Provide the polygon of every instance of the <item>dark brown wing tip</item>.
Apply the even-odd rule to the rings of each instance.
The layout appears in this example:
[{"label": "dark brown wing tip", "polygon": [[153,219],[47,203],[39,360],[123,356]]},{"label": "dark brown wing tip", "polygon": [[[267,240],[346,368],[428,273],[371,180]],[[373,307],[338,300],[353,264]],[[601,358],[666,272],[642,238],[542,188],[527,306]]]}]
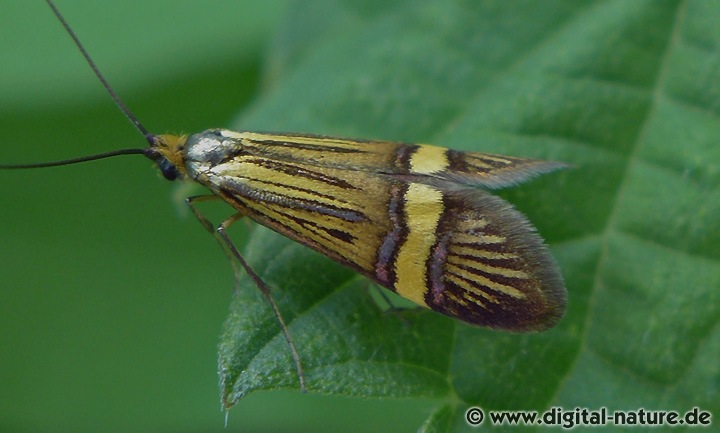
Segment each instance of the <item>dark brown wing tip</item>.
[{"label": "dark brown wing tip", "polygon": [[547,330],[555,326],[564,315],[567,303],[567,290],[560,270],[543,239],[537,232],[524,215],[515,209],[508,203],[498,198],[504,202],[505,206],[501,211],[503,220],[508,221],[506,234],[510,240],[526,259],[529,268],[537,284],[537,292],[531,295],[532,300],[528,306],[528,313],[525,320],[518,321],[515,328],[508,330],[527,332]]},{"label": "dark brown wing tip", "polygon": [[493,189],[499,189],[518,185],[526,182],[536,177],[563,169],[572,168],[569,164],[557,161],[535,160],[527,160],[527,161],[512,168],[498,173],[494,173],[490,178],[483,182],[483,186]]},{"label": "dark brown wing tip", "polygon": [[444,173],[440,176],[460,184],[478,186],[490,189],[500,189],[519,185],[539,176],[560,170],[574,167],[572,165],[563,162],[555,161],[528,159],[518,160],[522,161],[514,165],[482,174],[475,174],[452,172]]},{"label": "dark brown wing tip", "polygon": [[567,302],[567,291],[559,268],[544,241],[524,215],[503,199],[479,190],[458,191],[470,205],[477,209],[482,209],[495,225],[494,229],[506,237],[510,250],[518,252],[526,264],[525,268],[532,276],[531,280],[535,283],[526,291],[527,299],[504,305],[495,310],[494,314],[485,317],[480,325],[512,332],[537,332],[549,329],[556,325],[565,313]]}]

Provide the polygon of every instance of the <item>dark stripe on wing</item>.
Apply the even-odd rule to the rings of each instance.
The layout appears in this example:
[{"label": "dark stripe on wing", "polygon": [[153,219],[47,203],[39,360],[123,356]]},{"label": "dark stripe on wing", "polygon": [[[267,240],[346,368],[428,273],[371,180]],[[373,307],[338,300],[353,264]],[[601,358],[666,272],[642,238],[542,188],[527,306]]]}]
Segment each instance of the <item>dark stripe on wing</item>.
[{"label": "dark stripe on wing", "polygon": [[264,146],[279,146],[285,148],[293,148],[303,150],[322,152],[328,152],[348,154],[366,153],[365,151],[359,148],[350,148],[335,146],[324,144],[320,144],[300,143],[292,141],[270,140],[263,140],[249,139],[248,142],[254,144]]},{"label": "dark stripe on wing", "polygon": [[228,195],[247,197],[250,201],[265,202],[283,206],[292,209],[300,209],[306,211],[334,217],[351,222],[366,221],[366,216],[361,212],[356,210],[344,208],[314,200],[295,197],[270,192],[250,187],[244,182],[229,178],[226,178],[220,188],[222,192]]},{"label": "dark stripe on wing", "polygon": [[322,182],[331,185],[346,189],[358,189],[357,187],[343,179],[334,176],[330,176],[319,171],[312,170],[292,164],[266,158],[254,158],[245,160],[244,159],[243,163],[253,164],[264,168],[293,176],[301,177],[309,180]]},{"label": "dark stripe on wing", "polygon": [[407,191],[407,184],[397,182],[393,182],[390,191],[390,198],[388,206],[388,218],[391,224],[391,228],[386,234],[380,247],[377,252],[377,257],[375,261],[375,274],[379,283],[385,287],[392,288],[396,281],[397,276],[394,264],[396,259],[399,247],[405,242],[408,232],[404,209],[404,197]]}]

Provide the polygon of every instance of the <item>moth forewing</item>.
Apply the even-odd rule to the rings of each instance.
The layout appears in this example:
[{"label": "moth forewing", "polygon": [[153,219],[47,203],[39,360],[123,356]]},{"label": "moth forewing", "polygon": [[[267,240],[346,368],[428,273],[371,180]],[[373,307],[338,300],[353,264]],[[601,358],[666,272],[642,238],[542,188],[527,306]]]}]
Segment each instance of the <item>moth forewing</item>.
[{"label": "moth forewing", "polygon": [[210,130],[190,136],[184,144],[168,147],[166,158],[180,164],[178,171],[199,182],[233,206],[238,212],[355,270],[420,305],[473,324],[515,331],[542,330],[554,325],[564,312],[566,293],[559,270],[542,240],[524,216],[505,201],[480,189],[478,185],[497,187],[523,181],[531,176],[563,167],[558,163],[486,154],[454,151],[434,146],[378,141],[367,141],[308,135],[268,134],[222,130]]},{"label": "moth forewing", "polygon": [[566,302],[566,293],[560,272],[542,240],[523,215],[502,199],[479,190],[449,191],[445,195],[446,211],[438,226],[438,241],[432,251],[432,308],[475,324],[517,331],[541,330],[553,326],[563,315]]}]

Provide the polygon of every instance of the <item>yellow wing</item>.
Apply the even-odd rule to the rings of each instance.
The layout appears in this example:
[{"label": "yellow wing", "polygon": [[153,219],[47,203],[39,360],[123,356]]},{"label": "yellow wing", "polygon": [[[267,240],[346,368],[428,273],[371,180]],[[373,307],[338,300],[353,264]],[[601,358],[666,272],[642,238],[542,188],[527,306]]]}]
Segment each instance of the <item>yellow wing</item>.
[{"label": "yellow wing", "polygon": [[[543,242],[524,216],[503,200],[471,185],[505,185],[560,166],[556,163],[475,153],[465,153],[432,146],[373,141],[369,142],[323,137],[241,133],[219,130],[191,136],[188,140],[187,160],[188,174],[223,198],[244,215],[357,271],[418,304],[474,324],[513,330],[539,330],[551,326],[562,316],[565,306],[565,289],[558,269]],[[223,142],[210,145],[215,139]]]}]

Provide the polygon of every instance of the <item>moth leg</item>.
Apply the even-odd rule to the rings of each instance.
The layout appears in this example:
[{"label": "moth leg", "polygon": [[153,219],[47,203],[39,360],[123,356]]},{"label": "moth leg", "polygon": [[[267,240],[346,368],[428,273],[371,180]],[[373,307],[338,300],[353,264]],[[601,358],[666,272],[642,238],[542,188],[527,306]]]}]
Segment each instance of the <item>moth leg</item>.
[{"label": "moth leg", "polygon": [[376,293],[380,296],[387,307],[387,311],[391,311],[400,310],[401,307],[396,306],[388,296],[384,292],[383,288],[379,287],[375,284],[369,281],[368,282],[367,289],[372,290],[374,289]]},{"label": "moth leg", "polygon": [[186,203],[195,217],[208,232],[212,234],[214,238],[218,241],[224,253],[226,254],[233,269],[235,290],[238,290],[240,281],[240,271],[231,253],[227,247],[225,242],[221,239],[216,231],[215,225],[204,216],[195,205],[196,203],[220,200],[220,197],[213,195],[204,195],[200,196],[192,196],[185,199]]},{"label": "moth leg", "polygon": [[192,196],[185,199],[186,203],[196,218],[202,225],[206,230],[213,234],[215,233],[215,226],[196,208],[195,204],[197,203],[218,200],[222,199],[215,195],[202,195],[200,196]]},{"label": "moth leg", "polygon": [[196,203],[215,200],[219,200],[220,197],[213,195],[187,197],[186,201],[192,212],[198,220],[213,236],[220,243],[223,250],[228,256],[234,271],[236,290],[239,286],[239,270],[236,263],[239,263],[268,301],[279,323],[285,339],[289,346],[296,368],[302,392],[306,392],[304,374],[299,355],[294,342],[288,328],[272,295],[269,287],[252,268],[246,261],[232,241],[227,233],[228,227],[245,216],[241,213],[237,213],[225,220],[217,227],[212,223],[199,211],[195,205]]},{"label": "moth leg", "polygon": [[382,297],[382,302],[387,306],[386,311],[391,312],[400,312],[410,310],[420,310],[424,308],[417,305],[407,306],[400,306],[395,303],[386,293],[384,288],[368,280],[367,289],[370,290],[374,289],[374,290],[381,299]]},{"label": "moth leg", "polygon": [[243,214],[237,213],[224,221],[217,227],[216,231],[225,244],[228,249],[241,265],[260,290],[263,295],[267,298],[276,317],[281,327],[284,336],[289,346],[296,368],[302,392],[306,392],[305,380],[301,362],[299,355],[292,337],[279,309],[270,291],[269,287],[251,267],[240,253],[228,235],[226,231],[228,227],[243,217]]},{"label": "moth leg", "polygon": [[384,314],[390,314],[394,315],[400,319],[407,326],[411,325],[410,320],[401,313],[411,310],[418,310],[423,307],[417,306],[398,306],[389,298],[385,292],[385,289],[371,282],[368,282],[368,290],[374,288],[376,293],[380,296],[388,308],[381,312]]}]

